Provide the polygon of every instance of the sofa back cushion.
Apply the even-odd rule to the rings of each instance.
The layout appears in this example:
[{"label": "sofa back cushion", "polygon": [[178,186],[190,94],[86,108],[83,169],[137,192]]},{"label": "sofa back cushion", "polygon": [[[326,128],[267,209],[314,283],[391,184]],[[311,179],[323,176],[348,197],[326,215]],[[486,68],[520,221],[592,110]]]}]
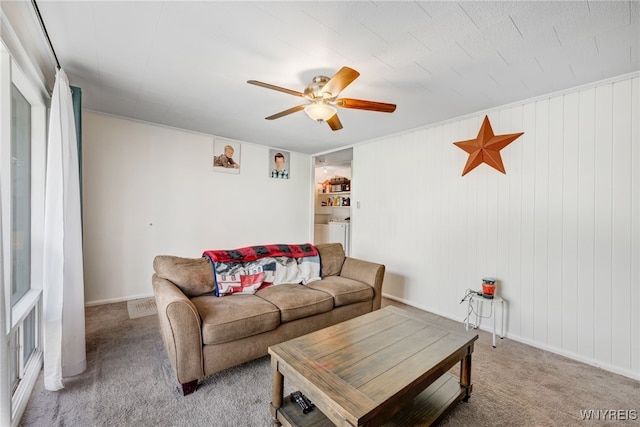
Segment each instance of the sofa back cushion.
[{"label": "sofa back cushion", "polygon": [[155,257],[153,265],[156,274],[160,277],[168,280],[174,283],[188,297],[193,297],[213,292],[215,287],[214,283],[212,266],[207,258],[184,258],[173,256],[160,255]]},{"label": "sofa back cushion", "polygon": [[339,275],[346,257],[341,243],[327,243],[325,244],[318,244],[316,247],[320,255],[322,272],[323,277]]}]

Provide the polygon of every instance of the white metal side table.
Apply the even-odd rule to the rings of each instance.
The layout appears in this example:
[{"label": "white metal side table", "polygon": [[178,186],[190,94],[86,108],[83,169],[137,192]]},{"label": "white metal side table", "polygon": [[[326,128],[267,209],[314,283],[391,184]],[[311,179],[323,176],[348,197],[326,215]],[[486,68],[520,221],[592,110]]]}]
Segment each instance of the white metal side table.
[{"label": "white metal side table", "polygon": [[497,305],[500,305],[501,328],[500,339],[504,338],[505,306],[506,301],[501,296],[495,296],[491,299],[475,294],[470,295],[468,299],[467,314],[465,321],[465,329],[469,330],[471,317],[475,312],[475,324],[470,325],[475,329],[479,328],[479,323],[481,316],[480,311],[480,307],[486,304],[490,306],[490,314],[487,318],[492,318],[493,322],[492,343],[493,347],[496,348],[496,321],[497,313],[495,313]]}]

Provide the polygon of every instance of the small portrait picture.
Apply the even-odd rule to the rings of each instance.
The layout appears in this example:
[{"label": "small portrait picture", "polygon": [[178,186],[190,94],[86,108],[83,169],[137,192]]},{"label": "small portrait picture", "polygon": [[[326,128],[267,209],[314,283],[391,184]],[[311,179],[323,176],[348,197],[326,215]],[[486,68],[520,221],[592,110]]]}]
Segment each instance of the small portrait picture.
[{"label": "small portrait picture", "polygon": [[215,171],[238,174],[240,171],[241,160],[240,162],[240,144],[236,142],[221,140],[214,140],[214,146],[213,159],[212,163]]},{"label": "small portrait picture", "polygon": [[289,152],[280,150],[270,149],[269,152],[270,177],[278,179],[289,179],[289,171],[290,163],[289,165],[290,154]]}]

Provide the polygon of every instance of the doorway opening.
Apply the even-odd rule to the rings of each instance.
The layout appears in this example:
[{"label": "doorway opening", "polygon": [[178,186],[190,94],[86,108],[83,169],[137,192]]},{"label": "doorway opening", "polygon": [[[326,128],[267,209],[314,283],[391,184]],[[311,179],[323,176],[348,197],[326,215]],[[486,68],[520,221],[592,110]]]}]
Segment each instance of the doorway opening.
[{"label": "doorway opening", "polygon": [[325,243],[341,243],[347,255],[350,255],[351,239],[352,178],[352,171],[353,149],[349,148],[319,155],[314,157],[314,244]]}]

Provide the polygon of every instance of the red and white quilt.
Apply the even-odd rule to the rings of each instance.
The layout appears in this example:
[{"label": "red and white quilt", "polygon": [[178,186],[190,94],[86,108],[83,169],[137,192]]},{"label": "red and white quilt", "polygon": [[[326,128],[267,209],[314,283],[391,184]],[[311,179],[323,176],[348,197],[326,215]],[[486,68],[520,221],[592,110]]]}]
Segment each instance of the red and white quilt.
[{"label": "red and white quilt", "polygon": [[275,245],[257,246],[227,251],[204,251],[203,256],[209,259],[212,265],[215,281],[215,288],[214,292],[216,296],[225,296],[233,294],[252,294],[261,289],[287,283],[297,283],[305,285],[321,278],[320,258],[316,248],[310,244],[303,245]]}]

